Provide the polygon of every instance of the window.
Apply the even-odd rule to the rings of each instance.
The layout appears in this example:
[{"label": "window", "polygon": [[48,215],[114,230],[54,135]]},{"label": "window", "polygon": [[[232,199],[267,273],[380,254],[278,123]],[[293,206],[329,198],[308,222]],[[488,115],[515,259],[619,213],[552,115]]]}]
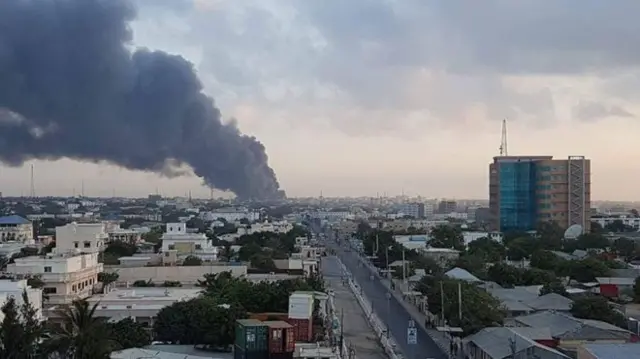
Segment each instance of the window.
[{"label": "window", "polygon": [[280,330],[273,330],[272,333],[272,338],[276,339],[280,339],[282,336],[282,331]]},{"label": "window", "polygon": [[196,244],[195,247],[196,250],[201,250],[202,248],[202,246],[198,244]]},{"label": "window", "polygon": [[90,248],[91,246],[91,242],[87,241],[85,241],[84,244],[84,248]]},{"label": "window", "polygon": [[169,257],[170,255],[170,253],[169,252],[165,252],[165,257]]},{"label": "window", "polygon": [[175,249],[175,245],[173,244],[172,244],[168,246],[169,250],[174,250]]},{"label": "window", "polygon": [[79,242],[73,242],[74,246],[74,248],[79,248]]},{"label": "window", "polygon": [[44,287],[43,289],[43,293],[48,294],[56,294],[57,292],[56,288],[54,287]]},{"label": "window", "polygon": [[72,284],[72,291],[75,292],[76,292],[77,288],[78,287],[74,284],[73,286]]},{"label": "window", "polygon": [[172,232],[173,231],[173,227],[169,227],[169,231]]},{"label": "window", "polygon": [[44,268],[44,272],[47,273],[51,273],[52,271],[52,267],[48,266],[45,266]]}]

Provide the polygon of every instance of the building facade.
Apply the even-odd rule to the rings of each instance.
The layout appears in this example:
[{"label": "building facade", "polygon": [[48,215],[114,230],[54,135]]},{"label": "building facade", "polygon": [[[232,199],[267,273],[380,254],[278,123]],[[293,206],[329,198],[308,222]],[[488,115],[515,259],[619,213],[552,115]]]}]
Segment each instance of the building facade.
[{"label": "building facade", "polygon": [[88,298],[92,293],[93,286],[97,283],[98,273],[103,272],[103,264],[99,263],[97,253],[80,254],[66,253],[50,253],[42,256],[33,256],[15,259],[15,262],[7,266],[7,272],[19,277],[38,276],[45,284],[42,292],[48,297],[47,304],[70,304],[73,300]]},{"label": "building facade", "polygon": [[0,241],[4,242],[9,241],[17,241],[29,243],[33,242],[34,238],[33,226],[32,222],[22,217],[13,214],[12,216],[0,217]]},{"label": "building facade", "polygon": [[162,251],[165,256],[171,256],[171,253],[175,253],[178,258],[184,258],[190,255],[196,256],[205,261],[213,261],[217,259],[218,250],[206,236],[205,234],[199,233],[188,233],[186,223],[167,223],[165,232],[162,237]]},{"label": "building facade", "polygon": [[526,231],[535,230],[539,222],[552,221],[565,228],[578,224],[587,232],[590,227],[590,200],[591,194],[590,161],[583,156],[571,156],[566,159],[554,159],[550,156],[496,156],[489,167],[489,193],[491,224],[491,230],[508,231]]},{"label": "building facade", "polygon": [[56,228],[56,247],[59,253],[73,252],[92,253],[98,253],[104,248],[105,244],[108,239],[108,235],[105,230],[105,225],[102,223],[78,223],[74,222]]}]

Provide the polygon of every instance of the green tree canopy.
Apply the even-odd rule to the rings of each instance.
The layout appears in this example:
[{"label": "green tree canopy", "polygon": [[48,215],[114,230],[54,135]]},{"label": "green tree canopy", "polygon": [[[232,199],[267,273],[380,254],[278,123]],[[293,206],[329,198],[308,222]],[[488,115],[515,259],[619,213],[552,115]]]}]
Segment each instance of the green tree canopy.
[{"label": "green tree canopy", "polygon": [[[470,283],[453,280],[441,277],[426,277],[418,283],[416,289],[427,296],[430,310],[434,313],[441,313],[444,304],[444,313],[449,325],[462,328],[465,335],[469,335],[489,326],[497,326],[502,325],[504,318],[504,313],[498,300],[485,291]],[[462,319],[460,319],[459,312],[460,306],[462,310]],[[459,300],[462,296],[462,300],[461,307]],[[459,289],[461,292],[459,296]]]},{"label": "green tree canopy", "polygon": [[613,309],[606,298],[601,296],[590,296],[576,299],[573,304],[571,310],[571,314],[578,318],[586,319],[599,320],[624,328],[626,328],[626,320],[623,314]]},{"label": "green tree canopy", "polygon": [[108,323],[107,326],[110,338],[115,342],[119,350],[138,347],[143,347],[151,344],[151,333],[147,330],[147,326],[145,324],[136,322],[130,318],[126,318],[114,323]]},{"label": "green tree canopy", "polygon": [[193,255],[189,255],[183,260],[182,265],[183,266],[201,266],[203,262],[199,257]]},{"label": "green tree canopy", "polygon": [[430,234],[431,239],[429,243],[432,247],[437,248],[450,248],[458,250],[464,250],[464,240],[462,231],[459,226],[439,225],[432,228]]},{"label": "green tree canopy", "polygon": [[491,239],[487,237],[482,237],[469,243],[468,248],[468,253],[473,255],[479,257],[488,262],[496,262],[501,260],[505,258],[506,253],[506,249],[504,245],[497,241]]}]

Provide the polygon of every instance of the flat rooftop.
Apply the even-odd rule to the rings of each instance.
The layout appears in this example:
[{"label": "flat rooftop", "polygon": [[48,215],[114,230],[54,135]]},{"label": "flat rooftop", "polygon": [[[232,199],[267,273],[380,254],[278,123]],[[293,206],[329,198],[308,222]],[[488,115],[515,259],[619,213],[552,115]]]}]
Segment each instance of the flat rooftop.
[{"label": "flat rooftop", "polygon": [[122,302],[123,304],[129,302],[144,300],[145,302],[152,301],[164,302],[169,301],[189,300],[197,296],[201,293],[202,289],[198,288],[175,288],[154,287],[150,288],[139,288],[117,289],[104,294],[92,296],[88,301],[100,301],[105,303]]}]

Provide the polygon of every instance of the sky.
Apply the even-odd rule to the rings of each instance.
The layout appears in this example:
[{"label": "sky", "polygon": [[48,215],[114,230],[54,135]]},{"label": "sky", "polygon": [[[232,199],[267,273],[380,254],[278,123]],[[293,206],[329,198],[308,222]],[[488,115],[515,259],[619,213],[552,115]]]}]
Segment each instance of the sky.
[{"label": "sky", "polygon": [[[500,147],[502,119],[508,120],[508,150],[510,155],[584,155],[592,160],[592,198],[599,200],[640,200],[640,189],[634,179],[640,175],[637,159],[640,105],[640,23],[636,18],[640,8],[638,0],[597,1],[593,0],[305,0],[137,0],[138,19],[131,24],[134,35],[133,47],[146,47],[178,54],[193,62],[208,94],[212,96],[226,120],[235,119],[242,132],[255,136],[265,145],[271,164],[288,196],[367,196],[404,194],[433,198],[488,198],[488,165]],[[155,174],[129,171],[110,165],[61,160],[52,162],[32,161],[19,168],[0,166],[0,191],[5,195],[29,194],[30,164],[34,165],[36,195],[68,195],[84,193],[88,196],[141,196],[151,193],[208,197],[210,193],[195,176],[164,178]]]}]

